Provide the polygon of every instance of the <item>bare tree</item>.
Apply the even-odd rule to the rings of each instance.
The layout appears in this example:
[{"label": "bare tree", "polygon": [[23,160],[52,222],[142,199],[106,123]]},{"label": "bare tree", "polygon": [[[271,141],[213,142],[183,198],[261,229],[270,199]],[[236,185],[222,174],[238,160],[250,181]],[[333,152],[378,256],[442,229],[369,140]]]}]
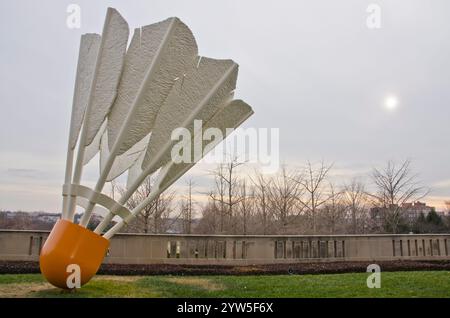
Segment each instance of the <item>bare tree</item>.
[{"label": "bare tree", "polygon": [[444,203],[446,207],[446,215],[444,219],[446,222],[448,230],[450,231],[450,200],[446,200]]},{"label": "bare tree", "polygon": [[337,191],[332,183],[329,184],[330,194],[330,198],[324,205],[322,209],[324,223],[326,232],[327,230],[329,234],[335,234],[339,231],[338,227],[343,228],[345,221],[345,216],[346,212],[345,205],[343,201],[343,191]]},{"label": "bare tree", "polygon": [[226,196],[226,186],[224,178],[222,178],[224,169],[221,164],[216,170],[211,172],[214,177],[214,188],[210,191],[209,196],[211,203],[204,212],[209,214],[209,218],[210,222],[213,222],[212,226],[214,229],[215,234],[217,230],[217,225],[221,234],[224,230],[224,221],[226,210],[225,198]]},{"label": "bare tree", "polygon": [[220,215],[219,231],[223,234],[226,230],[226,222],[231,228],[232,233],[235,229],[233,225],[234,207],[239,203],[241,199],[238,193],[239,187],[239,180],[236,173],[236,169],[243,164],[243,162],[239,162],[237,157],[233,157],[226,163],[219,165],[217,169],[212,172],[215,180],[215,189],[210,192],[209,196],[212,201],[218,204]]},{"label": "bare tree", "polygon": [[[281,232],[286,233],[290,224],[292,224],[296,218],[303,210],[302,206],[299,207],[299,199],[304,191],[301,187],[298,181],[298,176],[291,172],[288,172],[285,166],[283,166],[278,174],[273,179],[268,189],[270,206],[272,212],[275,218],[279,223]],[[295,179],[296,176],[297,182]]]},{"label": "bare tree", "polygon": [[172,215],[173,209],[172,207],[175,196],[175,192],[169,191],[170,192],[165,192],[157,197],[154,201],[153,227],[153,233],[166,233],[172,228],[174,224],[179,218],[181,214]]},{"label": "bare tree", "polygon": [[[359,179],[353,178],[350,183],[344,185],[343,200],[350,214],[351,218],[351,233],[355,234],[359,232],[363,233],[366,215],[367,207],[367,195],[365,189],[365,185]],[[360,231],[358,231],[358,225],[362,225]]]},{"label": "bare tree", "polygon": [[193,208],[195,203],[192,198],[192,189],[194,184],[191,178],[187,181],[188,191],[186,198],[185,196],[183,200],[181,203],[181,211],[183,223],[183,232],[189,234],[193,233],[192,232],[192,224]]},{"label": "bare tree", "polygon": [[[139,216],[137,216],[136,220],[130,224],[129,229],[138,232],[148,233],[151,232],[150,227],[150,220],[154,211],[154,204],[153,202],[144,207]],[[126,204],[129,209],[132,209],[139,205],[140,202],[151,193],[152,186],[152,181],[150,177],[148,177],[135,192],[129,199]],[[119,187],[119,192],[124,193],[126,189]],[[116,184],[115,188],[118,186]]]},{"label": "bare tree", "polygon": [[239,205],[240,217],[242,221],[242,234],[247,235],[249,231],[249,224],[251,219],[253,215],[254,197],[254,193],[248,193],[248,188],[245,180],[240,182],[240,195],[241,201],[240,199]]},{"label": "bare tree", "polygon": [[[172,211],[172,204],[175,196],[173,191],[166,191],[146,206],[143,209],[132,224],[128,228],[129,231],[133,231],[147,233],[165,233],[173,224],[173,219],[171,222],[170,218]],[[151,193],[153,180],[148,176],[127,202],[127,207],[133,209]],[[124,193],[125,189],[115,185],[119,190],[119,192]]]},{"label": "bare tree", "polygon": [[383,219],[389,230],[396,234],[402,217],[403,208],[403,204],[419,200],[428,194],[428,190],[421,186],[416,175],[412,173],[410,165],[410,160],[406,160],[400,164],[398,164],[392,161],[388,161],[386,167],[381,170],[374,168],[372,172],[372,180],[377,190],[375,194],[371,194],[371,197],[374,198],[374,204],[382,214]]},{"label": "bare tree", "polygon": [[195,228],[195,233],[206,234],[217,234],[217,211],[216,202],[210,200],[200,209],[201,216],[197,225]]},{"label": "bare tree", "polygon": [[261,217],[262,225],[262,234],[268,234],[268,226],[270,219],[271,215],[269,207],[268,208],[269,202],[269,192],[268,190],[270,186],[271,181],[266,178],[261,172],[257,172],[254,179],[250,177],[250,179],[253,184],[255,190],[254,191],[256,210],[257,215]]},{"label": "bare tree", "polygon": [[305,191],[305,197],[300,202],[306,211],[310,216],[312,220],[312,228],[313,234],[317,234],[317,216],[319,207],[326,203],[331,199],[333,195],[329,193],[329,189],[326,189],[326,184],[325,182],[332,165],[327,165],[322,160],[318,166],[314,165],[309,161],[308,161],[303,173],[294,180],[301,185]]}]

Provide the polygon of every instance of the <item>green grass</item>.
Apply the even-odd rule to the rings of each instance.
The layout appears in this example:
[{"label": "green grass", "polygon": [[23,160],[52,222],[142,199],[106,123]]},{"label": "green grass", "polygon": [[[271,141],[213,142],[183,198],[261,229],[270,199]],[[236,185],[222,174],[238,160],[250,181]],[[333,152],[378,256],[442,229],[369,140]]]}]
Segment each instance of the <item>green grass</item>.
[{"label": "green grass", "polygon": [[0,297],[450,297],[450,271],[424,271],[422,272],[386,272],[381,274],[381,289],[368,289],[366,283],[367,273],[336,274],[324,275],[282,275],[260,276],[143,276],[137,277],[115,276],[98,276],[89,283],[75,292],[63,292],[47,284],[40,274],[0,275]]}]

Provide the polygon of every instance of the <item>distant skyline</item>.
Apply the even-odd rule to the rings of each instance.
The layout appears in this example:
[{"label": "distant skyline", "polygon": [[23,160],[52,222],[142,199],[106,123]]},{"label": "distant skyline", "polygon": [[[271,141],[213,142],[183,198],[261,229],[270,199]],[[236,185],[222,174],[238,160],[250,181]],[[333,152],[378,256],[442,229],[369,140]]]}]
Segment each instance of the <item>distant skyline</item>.
[{"label": "distant skyline", "polygon": [[[350,1],[258,1],[254,0],[192,1],[157,0],[151,1],[32,1],[18,0],[0,2],[0,36],[2,43],[0,54],[0,111],[0,209],[57,212],[61,209],[61,196],[73,89],[80,36],[85,33],[101,33],[107,6],[117,8],[130,24],[130,29],[160,21],[171,16],[177,16],[191,28],[198,42],[200,55],[233,59],[240,65],[236,97],[244,99],[253,107],[255,114],[243,127],[280,128],[280,161],[290,166],[299,167],[308,160],[334,162],[333,179],[339,184],[353,176],[367,177],[373,167],[383,167],[388,160],[412,159],[412,167],[424,185],[431,188],[430,195],[422,201],[442,209],[444,201],[450,199],[450,24],[448,17],[450,2],[446,0]],[[201,163],[174,186],[183,189],[187,178],[197,179],[199,193],[208,187],[210,181],[206,170],[212,168]],[[66,24],[68,5],[74,3],[81,7],[81,29],[69,29]],[[381,29],[369,29],[365,21],[370,14],[365,11],[372,2],[381,8]],[[93,165],[86,170],[86,183],[92,185],[97,176],[97,168]]]}]

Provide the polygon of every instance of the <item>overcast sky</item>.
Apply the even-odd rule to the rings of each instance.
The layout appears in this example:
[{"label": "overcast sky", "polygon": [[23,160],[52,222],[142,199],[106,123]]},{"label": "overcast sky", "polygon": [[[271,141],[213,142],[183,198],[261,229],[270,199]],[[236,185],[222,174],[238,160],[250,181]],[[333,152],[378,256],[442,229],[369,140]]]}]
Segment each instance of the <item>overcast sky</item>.
[{"label": "overcast sky", "polygon": [[[388,160],[403,160],[409,158],[424,184],[432,188],[428,202],[439,206],[450,194],[450,18],[450,4],[449,0],[343,1],[267,1],[255,0],[185,1],[155,0],[131,1],[41,1],[1,0],[0,5],[0,111],[0,209],[58,212],[60,208],[70,114],[80,34],[91,32],[101,33],[107,6],[115,7],[127,20],[131,29],[156,22],[175,15],[191,28],[199,46],[199,54],[215,58],[233,58],[240,66],[236,96],[243,99],[253,107],[255,114],[244,126],[253,127],[280,128],[280,159],[287,164],[300,167],[306,160],[335,162],[335,174],[345,178],[355,175],[365,176],[371,168],[381,166]],[[67,5],[77,3],[81,9],[81,29],[69,29],[66,25]],[[381,6],[381,29],[369,29],[366,24],[368,14],[366,10],[371,2]],[[385,99],[393,95],[399,102],[394,110],[386,110]],[[95,173],[88,169],[86,181],[92,183],[95,179]],[[204,177],[204,171],[198,168],[190,174]]]}]

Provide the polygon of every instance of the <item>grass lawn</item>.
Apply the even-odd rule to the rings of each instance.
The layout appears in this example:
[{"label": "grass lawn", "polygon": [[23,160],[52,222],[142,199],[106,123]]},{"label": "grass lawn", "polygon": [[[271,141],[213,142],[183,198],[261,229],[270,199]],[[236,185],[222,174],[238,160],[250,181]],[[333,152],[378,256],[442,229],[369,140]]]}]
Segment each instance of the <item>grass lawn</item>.
[{"label": "grass lawn", "polygon": [[417,271],[415,272],[386,272],[381,274],[381,289],[368,289],[366,283],[368,273],[333,274],[325,275],[283,275],[261,276],[98,276],[85,286],[75,292],[63,292],[49,285],[40,274],[0,275],[0,297],[450,297],[450,271]]}]

